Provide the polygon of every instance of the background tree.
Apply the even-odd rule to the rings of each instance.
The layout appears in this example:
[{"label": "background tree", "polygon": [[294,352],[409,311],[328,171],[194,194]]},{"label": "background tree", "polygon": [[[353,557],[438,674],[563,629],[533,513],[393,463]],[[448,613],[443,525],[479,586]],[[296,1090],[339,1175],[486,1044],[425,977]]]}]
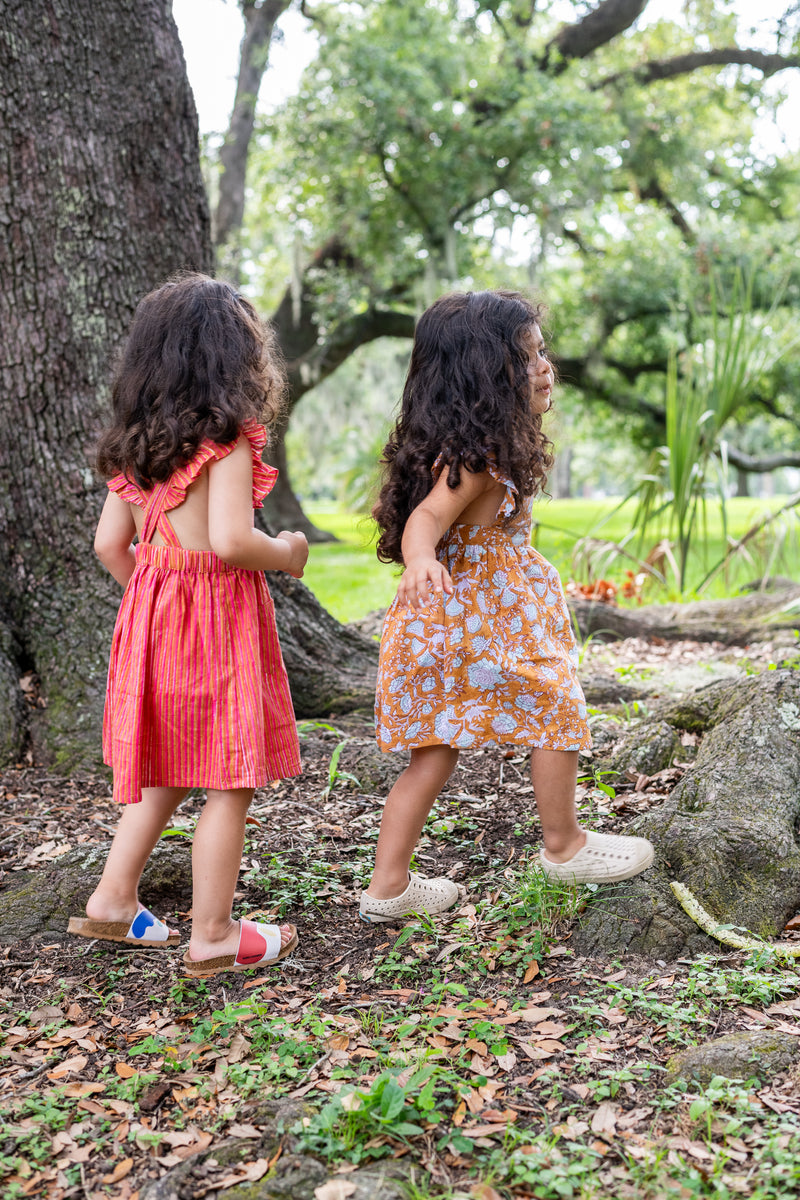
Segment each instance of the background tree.
[{"label": "background tree", "polygon": [[[409,336],[419,307],[445,286],[535,282],[553,300],[564,380],[582,393],[628,413],[630,433],[647,445],[664,435],[664,377],[670,352],[698,334],[680,311],[688,294],[701,312],[711,269],[729,277],[744,257],[768,262],[764,299],[790,259],[796,228],[797,177],[790,161],[753,149],[754,120],[765,104],[764,79],[797,66],[797,13],[787,5],[787,17],[769,31],[769,49],[739,45],[735,16],[720,4],[691,4],[679,23],[665,20],[641,29],[636,23],[648,4],[623,0],[574,5],[575,19],[561,26],[553,3],[433,4],[316,5],[310,9],[321,47],[297,94],[278,114],[261,122],[249,172],[253,201],[247,224],[251,264],[262,270],[261,295],[275,298],[274,317],[290,364],[294,404],[360,346],[382,335]],[[273,521],[300,520],[285,489],[272,512]],[[293,262],[293,280],[281,295],[275,286]]]},{"label": "background tree", "polygon": [[[66,766],[97,758],[110,633],[119,600],[119,589],[98,565],[91,548],[92,529],[106,491],[92,471],[94,443],[106,411],[110,365],[139,297],[178,268],[212,269],[209,215],[200,173],[196,113],[168,0],[120,0],[98,5],[72,0],[0,0],[0,173],[5,183],[0,191],[0,325],[3,341],[0,411],[0,761],[15,760],[30,737],[36,758]],[[342,635],[301,584],[274,588],[285,652],[300,700],[317,710],[368,698],[374,648],[352,635]]]},{"label": "background tree", "polygon": [[244,216],[246,168],[254,125],[258,93],[267,64],[276,21],[289,6],[291,0],[238,0],[245,27],[241,44],[235,98],[228,130],[219,152],[220,169],[214,227],[217,267],[226,278],[237,285],[240,281],[241,259],[241,233]]}]

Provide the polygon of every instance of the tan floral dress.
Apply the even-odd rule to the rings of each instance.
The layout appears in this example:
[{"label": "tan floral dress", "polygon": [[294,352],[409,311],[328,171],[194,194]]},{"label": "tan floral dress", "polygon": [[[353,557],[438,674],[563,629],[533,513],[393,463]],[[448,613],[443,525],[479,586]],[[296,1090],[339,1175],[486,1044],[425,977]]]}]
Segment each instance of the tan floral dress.
[{"label": "tan floral dress", "polygon": [[495,522],[487,526],[453,524],[437,548],[437,556],[450,573],[455,591],[417,612],[394,601],[384,620],[376,700],[377,739],[381,749],[398,751],[441,744],[464,749],[505,742],[565,751],[588,749],[591,744],[584,696],[577,678],[577,650],[560,579],[554,567],[530,545],[532,498],[526,500],[513,520],[506,520],[514,506],[514,488],[509,480],[490,468],[491,474],[507,488]]}]

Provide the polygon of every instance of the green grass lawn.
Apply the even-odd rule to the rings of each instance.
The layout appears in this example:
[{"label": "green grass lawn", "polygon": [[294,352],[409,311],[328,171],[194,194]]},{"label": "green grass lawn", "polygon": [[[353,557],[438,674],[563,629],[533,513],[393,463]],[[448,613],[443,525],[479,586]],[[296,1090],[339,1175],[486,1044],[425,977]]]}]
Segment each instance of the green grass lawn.
[{"label": "green grass lawn", "polygon": [[[374,525],[370,518],[329,507],[308,508],[308,515],[316,525],[335,534],[339,542],[313,546],[304,580],[321,602],[339,621],[355,621],[373,610],[386,607],[395,594],[399,568],[379,563],[375,555]],[[618,511],[600,529],[597,524],[616,507],[617,501],[569,499],[540,502],[534,509],[534,519],[539,522],[534,531],[534,545],[556,566],[565,582],[574,577],[578,583],[588,582],[587,569],[572,563],[577,540],[587,536],[618,540],[629,532],[635,505],[631,502]],[[751,546],[751,561],[739,560],[725,577],[720,574],[703,594],[714,599],[729,594],[761,575],[775,541],[775,535],[760,535]],[[708,538],[705,550],[699,546],[690,559],[688,598],[724,552],[725,542],[718,507],[709,505],[707,516]],[[759,500],[743,497],[728,501],[729,536],[740,537],[764,512],[778,509],[782,499]],[[770,568],[771,573],[800,577],[800,561],[796,534]],[[667,588],[649,585],[644,597],[649,603],[679,598],[674,579],[669,579]],[[601,576],[619,584],[625,580],[625,569],[635,564],[619,559],[602,567]],[[652,539],[641,551],[645,557],[656,539]]]}]

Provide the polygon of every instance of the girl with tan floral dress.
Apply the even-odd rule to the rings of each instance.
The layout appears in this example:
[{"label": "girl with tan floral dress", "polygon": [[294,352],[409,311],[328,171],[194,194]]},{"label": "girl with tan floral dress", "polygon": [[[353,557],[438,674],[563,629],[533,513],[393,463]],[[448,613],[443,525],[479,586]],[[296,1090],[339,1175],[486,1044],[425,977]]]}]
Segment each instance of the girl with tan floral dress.
[{"label": "girl with tan floral dress", "polygon": [[371,883],[361,897],[360,914],[367,921],[393,921],[413,911],[442,912],[457,902],[460,888],[450,879],[424,879],[409,872],[411,854],[433,803],[456,765],[460,750],[507,743],[531,747],[531,774],[544,842],[539,863],[548,874],[573,883],[627,879],[651,865],[654,849],[645,839],[604,835],[579,828],[574,800],[578,753],[591,745],[584,698],[577,676],[577,652],[558,572],[530,544],[532,502],[553,462],[540,420],[550,406],[555,377],[540,330],[541,310],[516,292],[494,291],[443,296],[425,312],[418,323],[400,416],[384,452],[385,479],[374,513],[380,529],[378,557],[405,567],[383,628],[376,705],[377,738],[382,750],[411,751],[411,761],[386,799]]}]

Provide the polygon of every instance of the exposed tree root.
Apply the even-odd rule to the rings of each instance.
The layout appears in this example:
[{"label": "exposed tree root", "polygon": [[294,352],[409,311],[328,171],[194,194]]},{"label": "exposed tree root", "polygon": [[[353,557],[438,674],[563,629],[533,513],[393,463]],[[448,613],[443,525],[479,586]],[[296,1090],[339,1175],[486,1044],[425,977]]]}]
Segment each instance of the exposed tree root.
[{"label": "exposed tree root", "polygon": [[724,945],[737,949],[756,951],[765,950],[787,957],[800,958],[800,943],[771,942],[760,939],[747,932],[743,934],[737,932],[729,926],[720,925],[703,907],[689,889],[683,884],[677,881],[670,881],[670,887],[685,913],[706,933]]}]

